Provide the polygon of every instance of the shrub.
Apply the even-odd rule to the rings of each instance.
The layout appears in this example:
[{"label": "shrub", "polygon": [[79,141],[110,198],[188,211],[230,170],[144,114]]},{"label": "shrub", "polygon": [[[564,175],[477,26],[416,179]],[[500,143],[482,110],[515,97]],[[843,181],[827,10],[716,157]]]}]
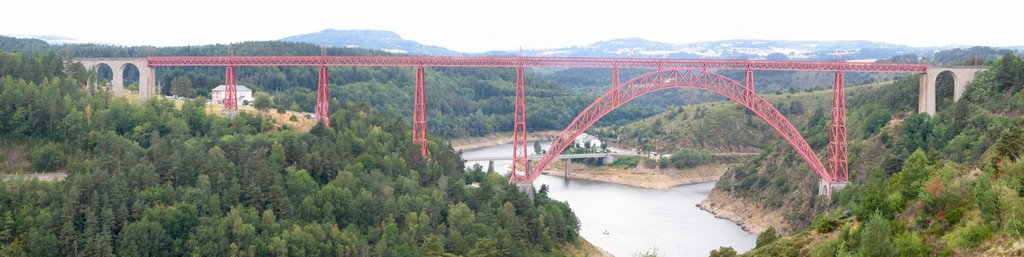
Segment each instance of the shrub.
[{"label": "shrub", "polygon": [[898,235],[894,241],[896,256],[905,256],[909,257],[922,256],[928,256],[931,250],[929,245],[925,243],[921,237],[915,233],[907,232]]},{"label": "shrub", "polygon": [[764,231],[760,234],[758,236],[756,240],[756,244],[755,249],[770,244],[775,241],[779,238],[779,236],[774,228],[775,227],[770,227]]},{"label": "shrub", "polygon": [[977,246],[986,239],[990,238],[993,234],[993,230],[990,226],[983,224],[974,224],[957,228],[942,237],[951,247],[958,248],[972,248]]},{"label": "shrub", "polygon": [[631,169],[636,167],[640,162],[640,158],[628,157],[619,157],[613,162],[612,166]]},{"label": "shrub", "polygon": [[737,252],[731,247],[729,247],[723,246],[716,250],[712,250],[710,253],[709,257],[733,257],[737,256]]},{"label": "shrub", "polygon": [[813,229],[818,233],[829,233],[835,230],[840,224],[838,220],[827,215],[818,215],[812,223]]},{"label": "shrub", "polygon": [[672,166],[678,169],[684,169],[698,166],[707,163],[711,160],[711,156],[709,152],[702,150],[684,148],[674,153],[670,159]]},{"label": "shrub", "polygon": [[66,161],[66,157],[60,146],[55,143],[49,143],[35,149],[30,156],[33,167],[37,170],[42,171],[50,171],[58,169],[64,166]]},{"label": "shrub", "polygon": [[812,257],[832,257],[837,256],[839,248],[841,241],[839,238],[827,240],[813,246],[808,254]]}]

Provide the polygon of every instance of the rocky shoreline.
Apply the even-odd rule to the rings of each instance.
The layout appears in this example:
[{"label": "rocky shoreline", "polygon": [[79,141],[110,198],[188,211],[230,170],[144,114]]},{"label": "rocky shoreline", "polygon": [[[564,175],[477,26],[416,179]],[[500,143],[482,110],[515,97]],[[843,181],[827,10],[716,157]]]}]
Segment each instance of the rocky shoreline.
[{"label": "rocky shoreline", "polygon": [[[640,188],[661,190],[683,185],[696,184],[717,181],[728,169],[730,165],[706,165],[684,170],[668,169],[656,170],[639,167],[635,169],[626,169],[610,167],[589,167],[585,170],[570,171],[568,178],[618,184]],[[543,174],[559,177],[565,177],[563,163],[555,162]]]},{"label": "rocky shoreline", "polygon": [[567,256],[575,256],[598,257],[614,257],[614,255],[595,245],[594,245],[581,236],[577,238],[577,242],[568,244],[562,249],[563,254]]},{"label": "rocky shoreline", "polygon": [[[512,143],[512,133],[508,132],[503,132],[481,137],[473,137],[452,139],[448,141],[456,151],[466,151],[493,146]],[[560,131],[555,131],[550,131],[532,132],[528,134],[531,142],[536,140],[547,141],[553,140],[559,135]],[[529,145],[530,149],[532,149],[532,145]]]},{"label": "rocky shoreline", "polygon": [[739,225],[745,230],[758,235],[769,227],[773,227],[778,230],[784,231],[788,231],[792,225],[785,220],[785,213],[781,210],[768,210],[762,207],[758,203],[754,203],[738,198],[727,192],[714,188],[708,196],[696,206],[699,208],[713,214],[718,218],[730,220]]}]

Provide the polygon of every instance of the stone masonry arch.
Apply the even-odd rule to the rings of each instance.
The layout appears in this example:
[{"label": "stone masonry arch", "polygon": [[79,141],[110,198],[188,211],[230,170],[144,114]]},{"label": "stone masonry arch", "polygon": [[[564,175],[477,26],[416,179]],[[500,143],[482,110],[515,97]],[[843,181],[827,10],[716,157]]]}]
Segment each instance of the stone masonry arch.
[{"label": "stone masonry arch", "polygon": [[155,95],[155,79],[156,75],[155,68],[148,65],[146,58],[76,58],[75,61],[81,63],[88,69],[94,68],[104,64],[111,68],[113,75],[111,82],[113,92],[115,96],[122,96],[124,88],[124,73],[129,64],[134,65],[139,71],[139,97],[143,100]]},{"label": "stone masonry arch", "polygon": [[955,102],[962,98],[963,94],[966,90],[967,85],[974,80],[977,72],[989,69],[987,66],[929,66],[926,74],[921,74],[919,92],[919,112],[924,112],[934,116],[936,109],[936,80],[940,74],[947,71],[951,72],[954,78],[954,92],[953,101]]}]

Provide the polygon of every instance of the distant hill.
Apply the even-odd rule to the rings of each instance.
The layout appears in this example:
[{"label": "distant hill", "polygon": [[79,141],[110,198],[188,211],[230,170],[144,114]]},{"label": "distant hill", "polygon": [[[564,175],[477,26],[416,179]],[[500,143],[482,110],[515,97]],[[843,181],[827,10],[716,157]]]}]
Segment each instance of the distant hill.
[{"label": "distant hill", "polygon": [[[532,56],[580,56],[603,57],[629,57],[696,58],[778,59],[827,60],[837,58],[836,54],[837,50],[843,53],[843,59],[849,60],[866,59],[881,59],[906,54],[928,55],[936,51],[948,49],[953,47],[929,47],[919,48],[902,45],[868,41],[799,41],[744,39],[701,42],[676,44],[653,41],[637,38],[623,38],[597,42],[591,45],[549,49],[531,50],[524,50],[522,54]],[[518,54],[518,51],[491,51],[488,55],[507,55]]]},{"label": "distant hill", "polygon": [[[864,41],[803,41],[740,39],[676,44],[649,40],[640,38],[621,38],[597,42],[584,46],[575,46],[547,49],[523,49],[521,54],[528,56],[579,57],[631,57],[696,58],[782,59],[825,60],[835,59],[837,50],[843,52],[843,58],[848,60],[863,59],[882,59],[905,54],[928,55],[941,50],[950,49],[954,46],[920,48],[880,42]],[[478,54],[456,52],[442,47],[426,45],[412,40],[404,39],[395,32],[380,30],[348,30],[327,29],[318,32],[287,37],[281,41],[305,42],[319,45],[380,50],[394,53],[436,55],[441,56],[464,55],[519,55],[521,50],[496,50]]]},{"label": "distant hill", "polygon": [[83,42],[73,38],[61,36],[49,35],[10,35],[10,37],[24,39],[36,39],[44,41],[49,44],[56,45],[83,43]]},{"label": "distant hill", "polygon": [[348,30],[326,29],[318,32],[291,36],[281,39],[282,41],[301,42],[325,46],[372,49],[395,53],[416,55],[419,54],[440,56],[461,55],[460,53],[441,47],[435,46],[425,45],[415,41],[404,39],[398,34],[394,32],[381,30]]}]

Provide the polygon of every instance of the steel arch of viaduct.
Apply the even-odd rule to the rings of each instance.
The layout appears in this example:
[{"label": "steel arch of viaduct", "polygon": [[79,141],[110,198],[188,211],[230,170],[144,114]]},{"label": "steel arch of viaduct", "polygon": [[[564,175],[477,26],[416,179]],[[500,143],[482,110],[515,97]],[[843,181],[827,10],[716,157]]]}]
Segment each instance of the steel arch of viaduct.
[{"label": "steel arch of viaduct", "polygon": [[753,88],[716,73],[709,72],[705,70],[688,69],[680,70],[676,69],[651,72],[633,78],[621,85],[619,89],[613,88],[600,97],[578,115],[554,142],[542,159],[523,180],[515,182],[533,182],[549,164],[581,133],[590,127],[598,120],[618,107],[637,97],[660,90],[672,88],[694,88],[715,93],[724,96],[750,110],[769,125],[790,145],[815,173],[824,180],[832,182],[834,178],[829,172],[795,127],[768,101],[754,92]]}]

